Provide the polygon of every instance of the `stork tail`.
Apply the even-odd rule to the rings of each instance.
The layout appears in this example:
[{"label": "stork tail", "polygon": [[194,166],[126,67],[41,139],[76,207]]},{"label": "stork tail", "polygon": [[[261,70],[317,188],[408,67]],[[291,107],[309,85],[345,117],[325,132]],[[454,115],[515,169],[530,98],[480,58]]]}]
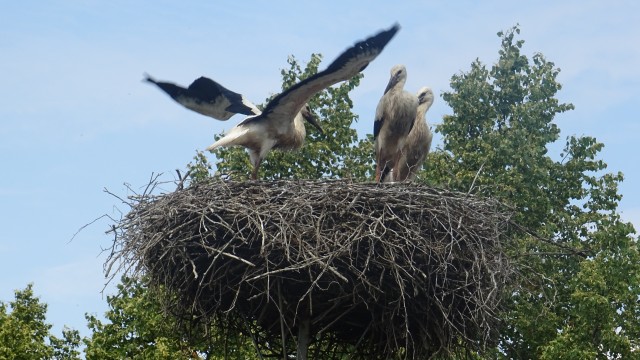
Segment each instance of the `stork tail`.
[{"label": "stork tail", "polygon": [[223,146],[238,145],[237,142],[240,139],[247,133],[248,129],[244,129],[238,130],[238,128],[233,128],[229,133],[206,148],[206,150],[211,151],[219,147]]}]

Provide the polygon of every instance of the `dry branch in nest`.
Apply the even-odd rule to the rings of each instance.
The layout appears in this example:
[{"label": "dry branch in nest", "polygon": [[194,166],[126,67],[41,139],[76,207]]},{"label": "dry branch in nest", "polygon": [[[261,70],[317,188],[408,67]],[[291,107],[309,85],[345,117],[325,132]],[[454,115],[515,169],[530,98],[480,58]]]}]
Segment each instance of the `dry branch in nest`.
[{"label": "dry branch in nest", "polygon": [[387,184],[357,183],[341,180],[316,181],[222,182],[200,183],[162,195],[143,195],[129,198],[130,211],[113,229],[115,237],[110,264],[146,273],[153,285],[162,285],[174,295],[173,310],[182,316],[210,320],[225,318],[225,324],[252,324],[260,331],[258,345],[266,347],[284,343],[309,328],[310,342],[328,341],[330,349],[350,349],[365,358],[385,358],[389,356],[424,357],[458,348],[480,350],[496,341],[500,300],[513,272],[503,250],[510,215],[497,202],[418,184]]}]

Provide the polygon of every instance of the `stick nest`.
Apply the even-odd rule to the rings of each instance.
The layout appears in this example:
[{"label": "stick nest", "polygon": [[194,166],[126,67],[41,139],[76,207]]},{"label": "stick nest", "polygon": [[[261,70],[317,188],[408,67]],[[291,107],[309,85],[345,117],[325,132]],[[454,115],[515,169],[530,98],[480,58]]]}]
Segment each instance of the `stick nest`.
[{"label": "stick nest", "polygon": [[167,194],[130,196],[128,202],[132,209],[112,228],[115,238],[108,265],[146,273],[152,285],[162,286],[173,294],[172,311],[185,318],[212,319],[224,318],[228,324],[254,325],[258,330],[262,350],[296,337],[299,326],[306,320],[311,323],[311,342],[330,341],[332,349],[347,348],[366,358],[397,356],[420,358],[461,349],[480,350],[495,343],[499,322],[500,299],[514,272],[503,251],[510,215],[498,202],[413,183],[389,184],[355,183],[343,180],[222,182],[200,183]]}]

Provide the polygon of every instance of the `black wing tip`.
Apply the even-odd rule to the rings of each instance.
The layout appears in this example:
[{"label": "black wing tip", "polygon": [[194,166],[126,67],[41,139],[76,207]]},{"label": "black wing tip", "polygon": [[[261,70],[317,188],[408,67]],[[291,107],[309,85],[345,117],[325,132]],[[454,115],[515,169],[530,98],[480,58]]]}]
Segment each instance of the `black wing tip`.
[{"label": "black wing tip", "polygon": [[[375,54],[374,57],[381,52],[400,29],[400,25],[396,22],[390,29],[380,31],[376,34],[369,37],[364,40],[359,41],[340,55],[332,64],[330,64],[326,71],[330,71],[340,67],[351,58],[359,53],[365,53],[369,52]],[[369,65],[366,63],[357,71],[361,72]]]},{"label": "black wing tip", "polygon": [[210,83],[214,82],[213,80],[205,76],[201,76],[199,77],[192,82],[194,83],[199,82],[203,82]]},{"label": "black wing tip", "polygon": [[[362,46],[369,46],[379,52],[381,52],[395,35],[400,29],[400,25],[396,22],[392,27],[386,30],[382,30],[377,34],[361,42]],[[361,72],[368,67],[369,64],[367,62],[359,71]]]},{"label": "black wing tip", "polygon": [[401,27],[399,23],[397,22],[396,21],[389,29],[381,31],[383,32],[381,33],[388,33],[391,35],[389,36],[394,36],[400,29]]},{"label": "black wing tip", "polygon": [[383,123],[383,119],[375,119],[374,122],[374,127],[373,136],[374,140],[377,139]]},{"label": "black wing tip", "polygon": [[364,40],[360,41],[354,45],[354,48],[363,47],[368,47],[375,48],[381,50],[384,48],[400,29],[400,25],[396,22],[392,27],[386,30],[382,30],[376,34],[371,36]]},{"label": "black wing tip", "polygon": [[384,47],[395,35],[400,29],[400,25],[397,21],[392,27],[386,30],[383,30],[374,36],[373,36],[371,40],[375,41],[380,43],[381,47]]},{"label": "black wing tip", "polygon": [[192,89],[200,89],[200,91],[206,91],[208,92],[213,91],[218,92],[235,94],[235,93],[227,89],[223,86],[214,80],[205,76],[200,76],[192,82],[189,88]]},{"label": "black wing tip", "polygon": [[143,73],[143,77],[144,77],[142,81],[149,82],[155,84],[157,84],[157,81],[147,73]]}]

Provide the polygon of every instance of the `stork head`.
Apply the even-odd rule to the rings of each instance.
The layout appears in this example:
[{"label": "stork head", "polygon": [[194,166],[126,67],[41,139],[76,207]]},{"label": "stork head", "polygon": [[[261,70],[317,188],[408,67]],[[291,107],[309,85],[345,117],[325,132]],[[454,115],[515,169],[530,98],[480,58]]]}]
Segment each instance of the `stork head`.
[{"label": "stork head", "polygon": [[433,104],[434,98],[434,94],[431,88],[427,87],[422,87],[418,92],[417,94],[419,106],[421,106],[426,107],[425,111],[426,110]]},{"label": "stork head", "polygon": [[398,85],[402,88],[406,81],[407,76],[407,72],[405,66],[401,64],[399,64],[392,67],[390,73],[390,79],[384,93],[386,93],[393,88]]},{"label": "stork head", "polygon": [[315,127],[320,131],[320,133],[324,134],[324,132],[316,118],[313,114],[308,104],[305,104],[301,111],[303,118]]}]

